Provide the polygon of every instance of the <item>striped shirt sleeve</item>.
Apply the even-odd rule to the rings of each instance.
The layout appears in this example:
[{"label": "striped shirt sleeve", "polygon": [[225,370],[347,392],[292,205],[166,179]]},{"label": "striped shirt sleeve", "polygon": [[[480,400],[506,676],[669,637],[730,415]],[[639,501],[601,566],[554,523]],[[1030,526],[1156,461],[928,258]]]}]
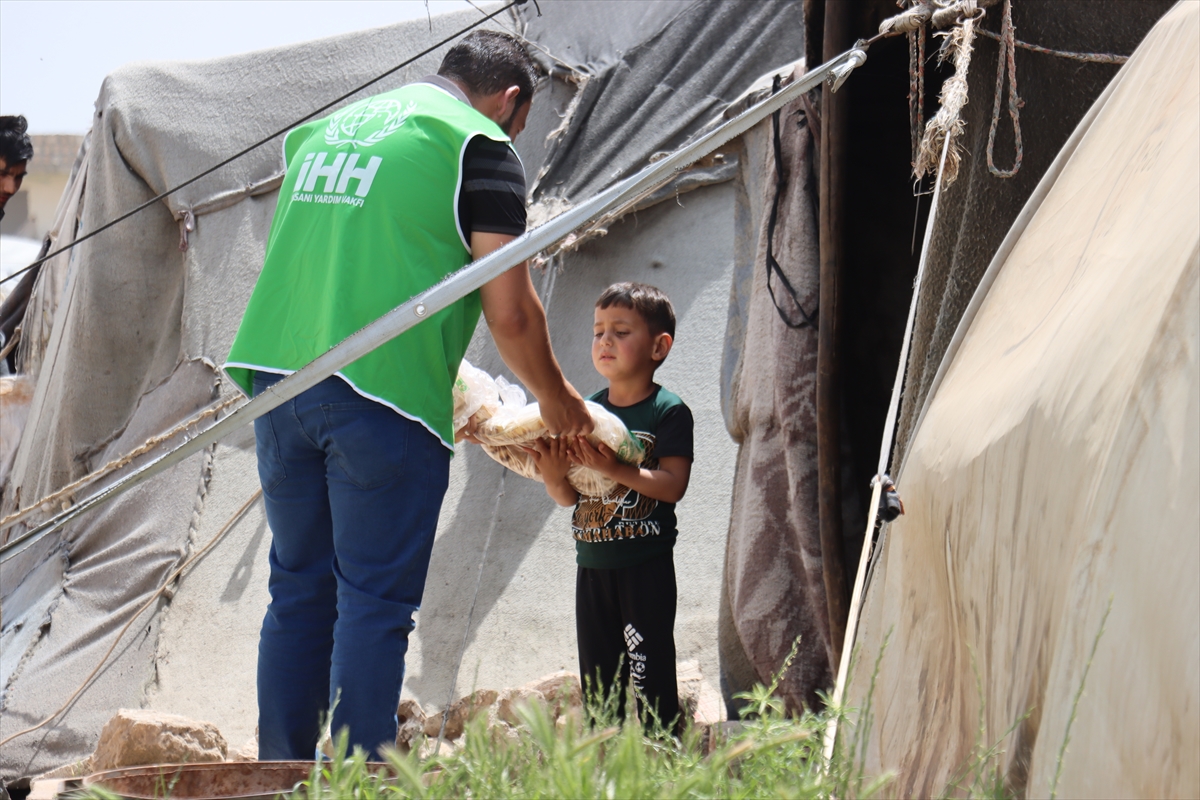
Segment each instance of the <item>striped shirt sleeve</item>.
[{"label": "striped shirt sleeve", "polygon": [[477,135],[468,145],[464,157],[462,185],[459,198],[459,215],[463,230],[469,235],[473,232],[497,233],[518,236],[526,231],[525,178],[523,166],[510,145]]}]

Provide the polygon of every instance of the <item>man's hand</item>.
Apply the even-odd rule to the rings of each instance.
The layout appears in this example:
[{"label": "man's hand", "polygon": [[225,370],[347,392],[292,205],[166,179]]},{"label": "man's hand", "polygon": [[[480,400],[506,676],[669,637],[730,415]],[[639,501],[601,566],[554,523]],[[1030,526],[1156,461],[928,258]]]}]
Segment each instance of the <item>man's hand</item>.
[{"label": "man's hand", "polygon": [[478,421],[473,414],[468,420],[465,426],[455,433],[455,443],[462,441],[467,441],[476,444],[482,444],[484,443],[475,436],[478,428]]},{"label": "man's hand", "polygon": [[593,430],[594,424],[583,400],[570,384],[564,381],[563,389],[555,402],[539,402],[542,421],[551,435],[560,436],[584,436]]},{"label": "man's hand", "polygon": [[[593,423],[579,394],[565,379],[551,349],[544,309],[533,288],[527,265],[522,264],[491,280],[481,288],[481,300],[484,316],[502,359],[539,402],[543,422],[552,435],[583,435],[593,431]],[[515,238],[503,234],[474,232],[471,237],[472,254],[475,259],[482,258]]]}]

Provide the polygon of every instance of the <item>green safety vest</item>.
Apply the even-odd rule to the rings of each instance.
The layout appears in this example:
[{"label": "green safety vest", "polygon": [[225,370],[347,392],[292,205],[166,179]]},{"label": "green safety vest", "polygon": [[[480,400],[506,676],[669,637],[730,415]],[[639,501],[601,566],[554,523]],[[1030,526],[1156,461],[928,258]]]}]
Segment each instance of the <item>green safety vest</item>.
[{"label": "green safety vest", "polygon": [[[248,396],[256,370],[290,375],[350,335],[470,262],[470,247],[458,221],[457,206],[466,143],[477,134],[508,143],[500,127],[468,105],[430,84],[413,84],[348,105],[331,116],[299,126],[288,134],[283,145],[287,167],[267,245],[264,265],[223,369]],[[418,421],[453,449],[452,383],[480,316],[481,305],[478,290],[343,368],[338,374],[360,394]]]}]

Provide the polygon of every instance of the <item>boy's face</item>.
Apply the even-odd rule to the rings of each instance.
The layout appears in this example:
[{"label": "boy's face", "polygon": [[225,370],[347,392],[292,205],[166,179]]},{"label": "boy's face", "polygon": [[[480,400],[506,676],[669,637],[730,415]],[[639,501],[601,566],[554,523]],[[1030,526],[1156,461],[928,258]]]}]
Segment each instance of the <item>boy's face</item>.
[{"label": "boy's face", "polygon": [[634,309],[613,305],[606,308],[594,308],[594,333],[592,343],[592,358],[595,369],[610,382],[652,375],[658,364],[666,357],[671,345],[671,337],[665,333],[653,335],[645,321]]}]

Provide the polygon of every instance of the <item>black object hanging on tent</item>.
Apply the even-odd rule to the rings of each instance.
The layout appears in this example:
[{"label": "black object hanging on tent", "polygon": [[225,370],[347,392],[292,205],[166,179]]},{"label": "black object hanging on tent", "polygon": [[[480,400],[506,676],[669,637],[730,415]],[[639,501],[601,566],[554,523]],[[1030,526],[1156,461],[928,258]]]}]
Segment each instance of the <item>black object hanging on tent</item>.
[{"label": "black object hanging on tent", "polygon": [[[783,166],[780,126],[781,108],[772,114],[773,143],[776,172],[776,187],[767,232],[766,273],[767,288],[773,303],[782,321],[789,327],[795,329],[810,327],[816,330],[818,309],[814,308],[811,314],[805,311],[793,287],[774,255],[774,236],[778,216],[780,200],[786,189],[787,181]],[[777,275],[784,288],[801,316],[800,321],[793,321],[781,305],[776,295],[772,280],[772,273]],[[777,74],[774,78],[772,94],[777,93],[781,87],[781,77]]]}]

